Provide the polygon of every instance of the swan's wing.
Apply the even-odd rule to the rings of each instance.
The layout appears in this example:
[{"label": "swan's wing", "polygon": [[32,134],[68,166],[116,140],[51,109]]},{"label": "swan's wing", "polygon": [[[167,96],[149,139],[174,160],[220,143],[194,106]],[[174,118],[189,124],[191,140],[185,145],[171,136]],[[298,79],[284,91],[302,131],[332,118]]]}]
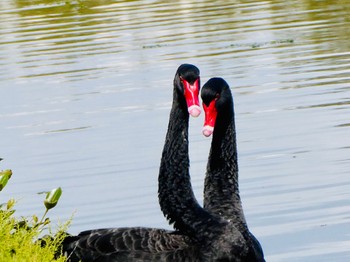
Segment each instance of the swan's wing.
[{"label": "swan's wing", "polygon": [[84,261],[109,261],[108,257],[124,256],[133,253],[137,256],[141,256],[141,254],[154,254],[172,251],[179,249],[183,249],[188,247],[188,241],[186,237],[176,232],[159,229],[136,227],[138,228],[123,228],[101,229],[85,231],[76,236],[70,236],[65,239],[63,245],[63,253],[71,259],[68,261],[78,261],[81,259]]}]

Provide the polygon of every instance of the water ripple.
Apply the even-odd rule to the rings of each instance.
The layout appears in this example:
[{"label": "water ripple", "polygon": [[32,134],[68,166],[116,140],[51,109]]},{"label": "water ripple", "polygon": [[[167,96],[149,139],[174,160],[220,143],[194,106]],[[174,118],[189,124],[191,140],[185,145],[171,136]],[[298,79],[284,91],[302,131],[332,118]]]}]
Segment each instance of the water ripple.
[{"label": "water ripple", "polygon": [[[129,226],[138,225],[170,228],[159,210],[157,199],[157,179],[159,160],[171,105],[171,88],[175,67],[184,62],[197,64],[201,70],[203,83],[212,76],[223,76],[231,86],[235,100],[240,169],[240,190],[249,226],[262,244],[268,261],[347,261],[348,233],[344,229],[350,221],[348,203],[350,188],[348,176],[350,142],[348,133],[350,109],[349,95],[350,65],[349,22],[350,6],[348,2],[292,0],[287,3],[279,1],[115,1],[108,0],[90,1],[19,1],[5,0],[0,3],[0,65],[1,129],[2,165],[7,164],[15,170],[14,175],[2,197],[13,196],[23,199],[18,206],[18,213],[26,215],[34,211],[41,212],[41,199],[34,193],[59,186],[64,190],[61,203],[52,214],[53,219],[69,217],[77,209],[72,228],[73,233],[93,227]],[[191,121],[190,132],[192,184],[198,199],[202,201],[203,181],[210,142],[200,136],[202,121]]]}]

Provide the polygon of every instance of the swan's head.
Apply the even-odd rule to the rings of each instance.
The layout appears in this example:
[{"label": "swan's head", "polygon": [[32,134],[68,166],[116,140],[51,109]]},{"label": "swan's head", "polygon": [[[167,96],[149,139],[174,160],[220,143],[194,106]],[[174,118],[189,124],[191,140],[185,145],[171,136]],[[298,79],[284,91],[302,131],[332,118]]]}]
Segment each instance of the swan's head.
[{"label": "swan's head", "polygon": [[183,94],[185,98],[189,114],[194,117],[198,117],[201,111],[199,102],[200,78],[200,74],[199,70],[196,66],[189,64],[182,64],[178,69],[175,76],[174,83],[175,86],[181,94]]},{"label": "swan's head", "polygon": [[203,134],[208,137],[213,133],[216,123],[217,115],[223,115],[229,117],[232,115],[233,109],[233,101],[231,92],[229,86],[225,80],[221,78],[211,78],[202,86],[201,96],[203,104],[203,108],[205,113],[205,120],[203,130]]}]

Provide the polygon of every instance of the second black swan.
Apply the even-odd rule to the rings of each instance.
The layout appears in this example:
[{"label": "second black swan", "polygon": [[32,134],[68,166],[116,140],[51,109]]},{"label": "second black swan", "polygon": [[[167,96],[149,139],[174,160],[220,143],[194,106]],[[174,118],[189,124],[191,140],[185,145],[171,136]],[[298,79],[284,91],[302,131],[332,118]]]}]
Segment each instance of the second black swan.
[{"label": "second black swan", "polygon": [[201,96],[205,113],[205,122],[203,130],[203,135],[208,136],[213,135],[211,147],[207,167],[207,172],[205,180],[204,193],[204,208],[213,213],[236,225],[241,232],[246,232],[245,236],[245,240],[249,249],[248,259],[242,261],[264,261],[264,255],[260,244],[253,234],[248,229],[244,214],[239,193],[237,149],[235,121],[234,104],[230,88],[224,79],[220,78],[212,78],[205,83],[201,91]]},{"label": "second black swan", "polygon": [[[191,261],[190,258],[194,252],[192,246],[192,240],[181,232],[152,228],[135,227],[133,228],[114,228],[90,230],[82,232],[77,236],[69,236],[64,240],[62,253],[68,256],[70,262],[80,261],[85,262],[103,262],[126,261]],[[200,85],[199,72],[198,68],[193,65],[187,64],[183,64],[178,69],[174,78],[173,103],[169,121],[169,128],[164,149],[168,154],[164,153],[161,161],[163,168],[165,165],[172,170],[172,165],[177,164],[171,160],[177,157],[182,147],[183,140],[178,140],[178,131],[182,132],[184,126],[188,126],[189,114],[195,117],[199,116],[200,110],[198,98]],[[160,184],[159,191],[161,209],[166,210],[173,200],[167,201],[169,188],[164,187]],[[166,216],[172,221],[177,221],[179,220],[170,213]],[[187,135],[183,138],[187,140]],[[160,182],[162,179],[160,174]]]}]

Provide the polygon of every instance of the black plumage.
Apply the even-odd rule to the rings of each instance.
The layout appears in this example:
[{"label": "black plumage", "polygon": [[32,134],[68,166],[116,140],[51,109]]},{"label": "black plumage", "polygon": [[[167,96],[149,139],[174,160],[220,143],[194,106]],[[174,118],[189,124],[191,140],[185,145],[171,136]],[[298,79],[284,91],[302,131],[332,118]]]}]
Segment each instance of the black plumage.
[{"label": "black plumage", "polygon": [[215,125],[211,150],[209,157],[205,188],[205,208],[201,207],[195,198],[191,185],[189,170],[188,143],[188,124],[189,118],[182,81],[195,82],[199,77],[199,71],[195,66],[186,64],[179,67],[174,80],[173,103],[159,171],[159,188],[158,192],[161,209],[169,222],[174,224],[176,231],[148,228],[126,228],[104,229],[85,231],[74,237],[70,237],[65,240],[63,251],[70,256],[68,261],[99,261],[103,262],[126,261],[187,261],[191,262],[214,261],[264,262],[262,249],[258,241],[249,231],[244,217],[238,190],[238,170],[233,105],[233,100],[227,83],[222,79],[217,78],[209,80],[204,86],[202,92],[203,103],[210,103],[214,98],[218,113]]},{"label": "black plumage", "polygon": [[201,93],[203,104],[207,106],[214,101],[217,113],[210,152],[207,167],[204,190],[204,208],[210,212],[223,218],[235,227],[244,235],[245,249],[248,250],[247,255],[243,256],[240,261],[264,261],[262,248],[260,244],[253,234],[248,229],[242,207],[239,191],[238,174],[238,167],[235,123],[234,104],[230,88],[224,79],[220,78],[213,78],[204,84]]},{"label": "black plumage", "polygon": [[[65,239],[63,244],[62,253],[69,257],[70,262],[80,261],[85,262],[106,261],[191,261],[196,252],[193,247],[191,238],[185,235],[180,230],[176,231],[172,231],[160,229],[136,227],[134,228],[120,228],[100,229],[85,231],[76,236],[70,236]],[[184,80],[198,90],[194,95],[198,96],[199,88],[199,69],[193,65],[187,64],[183,64],[177,70],[174,80],[173,103],[169,121],[169,127],[161,163],[159,194],[161,208],[165,213],[170,222],[176,222],[176,228],[186,228],[183,226],[177,226],[183,221],[174,215],[169,208],[174,202],[173,195],[168,192],[173,189],[168,187],[169,181],[163,181],[162,170],[166,172],[170,172],[171,166],[176,165],[182,171],[188,167],[188,151],[182,149],[188,147],[187,134],[189,114],[185,97]],[[169,169],[163,170],[164,162],[168,162],[166,166]],[[183,138],[177,134],[183,134],[187,133]],[[170,133],[174,132],[173,137]]]},{"label": "black plumage", "polygon": [[[160,201],[163,212],[179,231],[188,236],[191,240],[194,254],[188,254],[191,261],[229,261],[260,262],[264,261],[262,249],[256,238],[250,233],[244,217],[238,190],[238,170],[234,116],[232,95],[226,82],[220,78],[211,79],[203,86],[202,93],[203,102],[208,105],[213,100],[217,114],[209,160],[205,188],[205,209],[200,206],[194,196],[190,181],[188,151],[188,117],[181,106],[173,106],[171,114],[175,120],[169,123],[167,137],[163,152],[159,178],[160,196]],[[173,152],[170,148],[178,148]],[[188,259],[188,256],[181,259]],[[179,257],[178,261],[182,261]]]}]

